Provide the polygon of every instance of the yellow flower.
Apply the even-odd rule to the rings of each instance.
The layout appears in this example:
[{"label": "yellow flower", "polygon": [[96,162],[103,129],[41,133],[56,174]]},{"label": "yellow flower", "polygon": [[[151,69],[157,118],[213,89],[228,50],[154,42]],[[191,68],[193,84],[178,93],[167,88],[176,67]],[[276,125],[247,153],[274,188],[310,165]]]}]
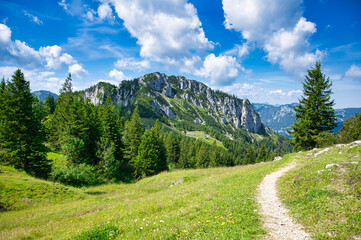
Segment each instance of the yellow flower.
[{"label": "yellow flower", "polygon": [[222,225],[225,225],[225,222],[222,222]]}]

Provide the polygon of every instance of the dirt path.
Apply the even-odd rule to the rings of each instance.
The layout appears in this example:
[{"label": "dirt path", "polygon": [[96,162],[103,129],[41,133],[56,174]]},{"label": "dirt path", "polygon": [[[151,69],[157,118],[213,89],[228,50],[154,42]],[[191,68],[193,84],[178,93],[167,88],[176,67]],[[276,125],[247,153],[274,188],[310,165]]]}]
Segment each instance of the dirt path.
[{"label": "dirt path", "polygon": [[263,239],[276,239],[274,240],[283,239],[311,239],[302,226],[293,222],[291,218],[287,215],[288,210],[284,207],[277,195],[276,183],[279,178],[286,172],[290,170],[296,166],[294,162],[285,167],[266,176],[261,183],[258,190],[257,200],[261,206],[261,210],[260,214],[263,216],[264,222],[264,226],[267,230],[269,234]]}]

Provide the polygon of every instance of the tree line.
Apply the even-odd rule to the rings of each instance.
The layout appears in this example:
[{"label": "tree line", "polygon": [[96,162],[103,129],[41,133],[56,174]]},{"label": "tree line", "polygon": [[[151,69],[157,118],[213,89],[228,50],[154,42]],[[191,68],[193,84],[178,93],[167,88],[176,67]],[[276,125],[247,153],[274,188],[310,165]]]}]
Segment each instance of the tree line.
[{"label": "tree line", "polygon": [[[9,164],[18,169],[22,169],[32,175],[57,181],[76,186],[80,186],[111,181],[130,181],[171,169],[202,168],[220,166],[231,166],[272,160],[276,154],[283,154],[281,141],[278,146],[269,140],[254,142],[249,138],[239,140],[221,139],[225,147],[217,146],[216,140],[211,146],[203,141],[172,132],[165,132],[158,121],[151,127],[145,128],[141,121],[138,106],[134,109],[131,115],[125,114],[112,102],[109,96],[103,105],[95,105],[90,103],[89,99],[84,99],[80,93],[73,92],[71,74],[66,78],[60,91],[60,96],[55,100],[50,94],[43,103],[31,95],[29,82],[25,80],[24,75],[20,70],[16,70],[11,79],[7,81],[3,78],[0,85],[0,156],[1,164]],[[62,166],[55,165],[45,157],[48,151],[53,151],[63,154],[68,162]]]}]

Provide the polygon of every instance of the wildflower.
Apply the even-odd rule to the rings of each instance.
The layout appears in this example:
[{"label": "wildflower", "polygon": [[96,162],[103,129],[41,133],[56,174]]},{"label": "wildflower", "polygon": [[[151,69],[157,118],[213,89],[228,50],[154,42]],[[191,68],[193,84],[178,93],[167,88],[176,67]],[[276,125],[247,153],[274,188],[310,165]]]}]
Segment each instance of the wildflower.
[{"label": "wildflower", "polygon": [[225,225],[225,222],[222,222],[222,225]]},{"label": "wildflower", "polygon": [[161,222],[165,222],[162,220],[158,221]]}]

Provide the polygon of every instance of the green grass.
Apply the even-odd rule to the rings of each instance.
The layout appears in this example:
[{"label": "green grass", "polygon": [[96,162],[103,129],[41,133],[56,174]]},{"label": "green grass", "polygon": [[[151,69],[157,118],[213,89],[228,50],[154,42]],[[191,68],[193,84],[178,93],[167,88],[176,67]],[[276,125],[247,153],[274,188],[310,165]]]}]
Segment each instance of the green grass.
[{"label": "green grass", "polygon": [[[283,160],[250,166],[241,166],[226,168],[219,168],[175,171],[162,173],[158,175],[144,179],[132,184],[112,184],[79,189],[86,197],[82,199],[75,199],[71,201],[58,199],[52,204],[31,206],[23,210],[0,212],[0,239],[47,239],[51,238],[62,239],[258,239],[265,235],[265,231],[261,225],[260,217],[256,211],[258,207],[255,196],[256,189],[264,176],[289,162],[288,157]],[[0,175],[7,176],[8,169]],[[41,181],[28,177],[32,181]],[[51,186],[54,183],[45,183]]]},{"label": "green grass", "polygon": [[65,201],[63,202],[85,198],[86,194],[81,190],[70,187],[66,187],[60,184],[33,178],[29,176],[24,172],[20,172],[10,167],[0,166],[0,211],[19,210],[40,206],[48,205],[56,203],[60,201]]},{"label": "green grass", "polygon": [[[279,187],[281,192],[281,196],[290,212],[297,221],[303,224],[315,239],[348,239],[361,238],[361,152],[361,148],[359,144],[357,147],[333,147],[328,151],[315,157],[306,155],[310,152],[306,152],[292,155],[296,159],[299,167],[286,175],[282,178]],[[325,169],[326,165],[333,163],[340,165]],[[351,162],[358,162],[358,164],[348,164]],[[321,150],[311,151],[314,153]]]},{"label": "green grass", "polygon": [[216,141],[216,145],[225,149],[226,149],[221,141],[218,140],[212,137],[207,134],[204,133],[206,132],[200,131],[187,131],[187,133],[196,135],[194,136],[196,137],[190,136],[191,137],[196,138],[201,140],[210,145],[213,145],[214,141]]}]

